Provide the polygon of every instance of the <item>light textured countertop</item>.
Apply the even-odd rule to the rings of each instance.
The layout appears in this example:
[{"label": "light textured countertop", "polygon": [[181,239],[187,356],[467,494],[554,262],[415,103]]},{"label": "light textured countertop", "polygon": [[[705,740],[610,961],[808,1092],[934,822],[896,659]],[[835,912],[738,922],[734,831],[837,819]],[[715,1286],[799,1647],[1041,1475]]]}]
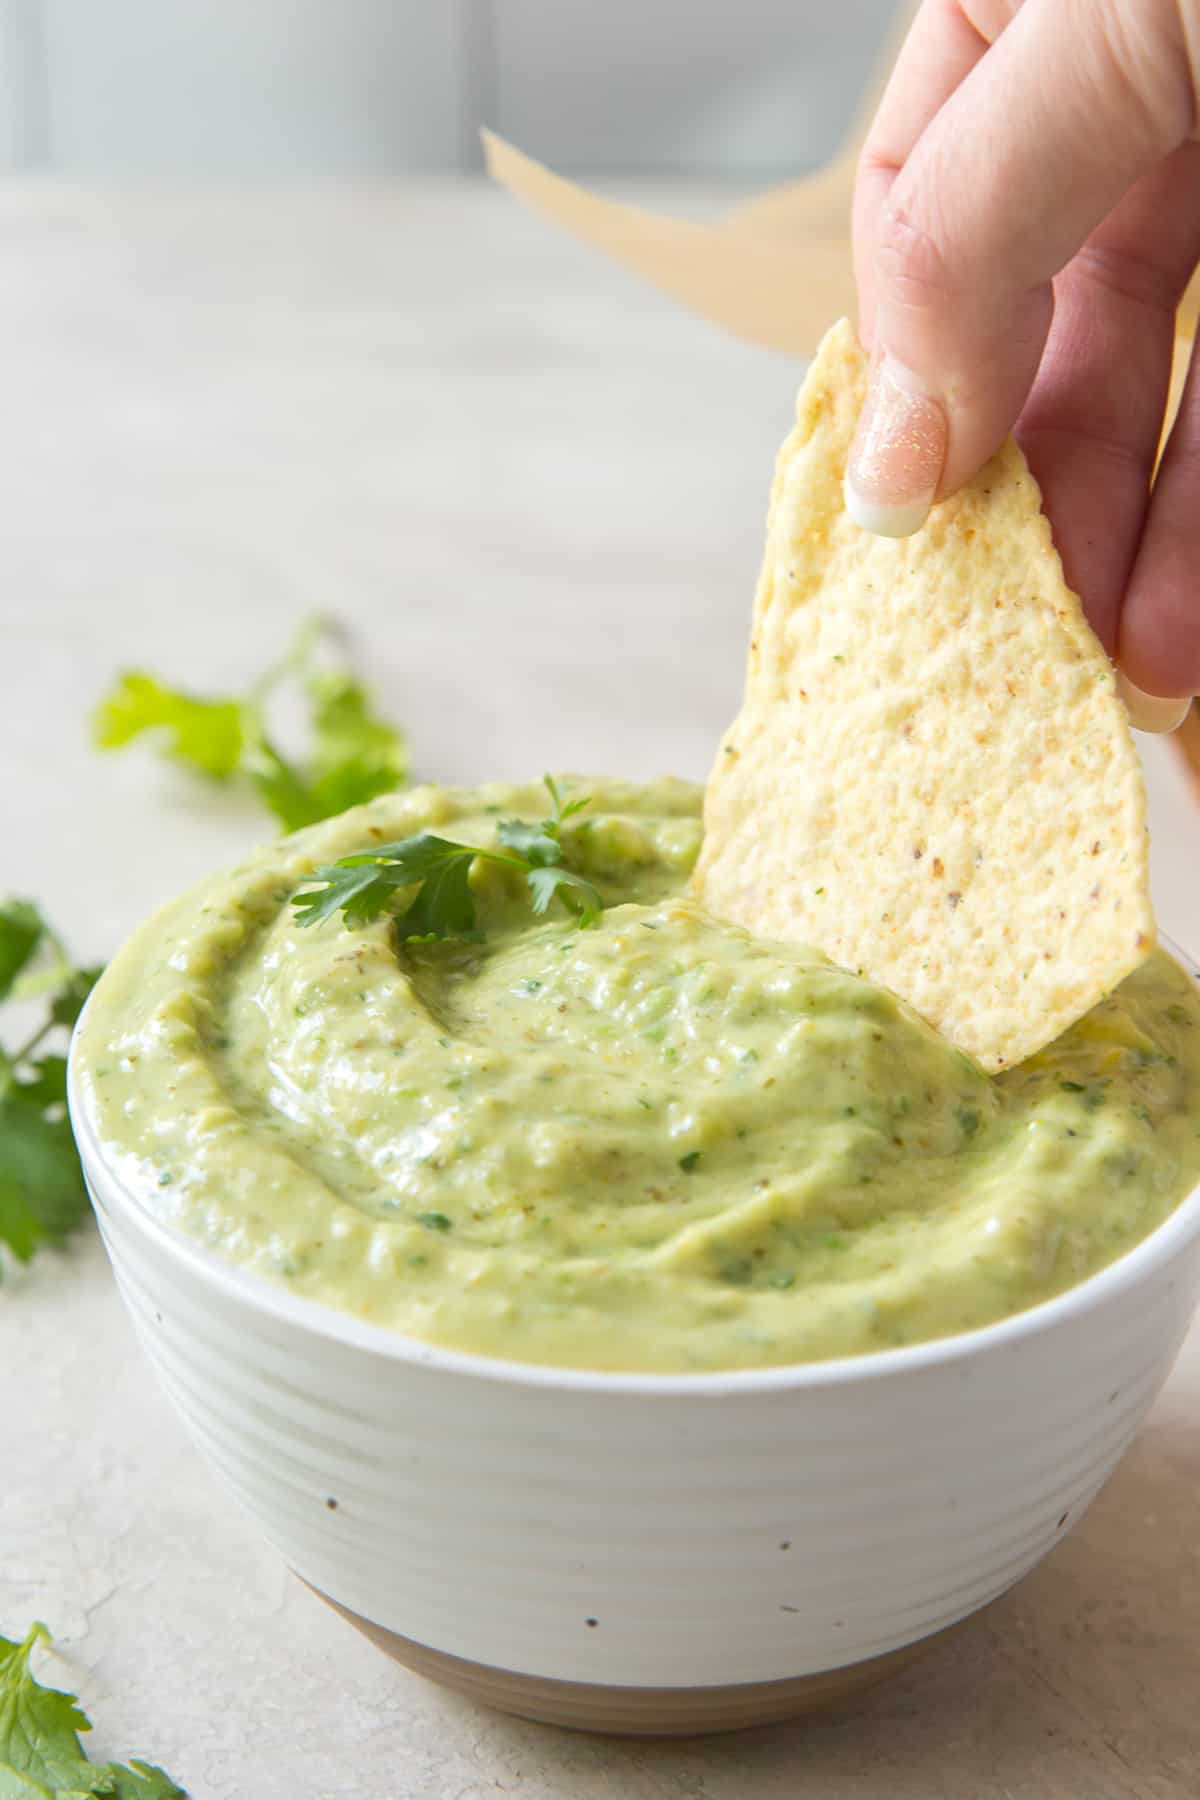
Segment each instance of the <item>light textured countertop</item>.
[{"label": "light textured countertop", "polygon": [[[789,418],[795,369],[721,338],[481,187],[423,185],[387,190],[126,196],[29,187],[0,190],[0,331],[6,375],[0,413],[0,884],[42,896],[81,953],[101,958],[151,906],[264,834],[258,814],[135,755],[101,761],[85,748],[84,713],[116,666],[134,662],[203,686],[238,685],[275,655],[298,615],[322,607],[344,618],[387,704],[409,725],[419,774],[453,780],[555,767],[700,775],[736,700],[771,459]],[[389,1663],[289,1577],[209,1476],[144,1368],[91,1231],[65,1255],[43,1257],[0,1292],[0,1632],[44,1617],[66,1655],[49,1666],[97,1719],[93,1755],[147,1753],[207,1800],[472,1800],[512,1791],[533,1800],[939,1800],[1194,1800],[1200,1784],[1200,1532],[1200,1334],[1195,1333],[1145,1432],[1092,1512],[1047,1563],[950,1646],[850,1710],[740,1737],[651,1745],[583,1738],[476,1710]],[[1163,744],[1147,744],[1160,920],[1184,943],[1200,938],[1200,819]]]}]

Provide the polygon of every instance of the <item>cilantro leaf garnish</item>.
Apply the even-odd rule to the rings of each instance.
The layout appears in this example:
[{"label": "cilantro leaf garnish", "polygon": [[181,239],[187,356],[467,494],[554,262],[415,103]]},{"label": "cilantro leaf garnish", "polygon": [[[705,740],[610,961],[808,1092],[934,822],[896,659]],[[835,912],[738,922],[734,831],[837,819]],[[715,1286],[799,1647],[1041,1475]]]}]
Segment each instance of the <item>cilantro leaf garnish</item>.
[{"label": "cilantro leaf garnish", "polygon": [[[469,884],[470,866],[475,857],[461,848],[435,838],[432,843],[421,846],[417,856],[431,852],[428,868],[414,897],[404,914],[405,936],[434,937],[469,937],[477,931],[475,905]],[[408,867],[413,868],[415,859],[410,855]]]},{"label": "cilantro leaf garnish", "polygon": [[42,1079],[37,1072],[30,1083],[13,1081],[0,1099],[0,1239],[20,1262],[28,1261],[41,1245],[61,1243],[86,1214],[87,1202],[72,1133],[60,1101],[51,1102],[59,1116],[50,1117]]},{"label": "cilantro leaf garnish", "polygon": [[543,779],[551,800],[551,812],[548,818],[531,824],[515,819],[500,822],[496,830],[500,841],[524,859],[528,866],[526,876],[533,912],[538,915],[545,914],[556,897],[575,915],[581,927],[591,926],[602,909],[603,902],[595,886],[585,877],[563,866],[564,851],[561,841],[561,826],[590,803],[590,796],[581,796],[568,801],[554,777],[547,773]]},{"label": "cilantro leaf garnish", "polygon": [[44,923],[36,907],[26,900],[13,899],[0,903],[0,1000],[6,997],[22,971],[35,954],[42,940]]},{"label": "cilantro leaf garnish", "polygon": [[127,1764],[90,1762],[77,1734],[91,1730],[91,1722],[79,1707],[76,1695],[41,1685],[32,1674],[31,1661],[35,1644],[50,1641],[46,1626],[35,1622],[21,1643],[0,1637],[0,1797],[10,1800],[100,1800],[186,1800],[185,1791],[159,1767],[135,1759]]},{"label": "cilantro leaf garnish", "polygon": [[547,912],[553,899],[558,898],[576,917],[577,922],[582,928],[593,924],[603,906],[603,902],[593,884],[585,877],[561,866],[535,866],[528,871],[526,879],[531,893],[532,911],[540,916]]},{"label": "cilantro leaf garnish", "polygon": [[390,908],[397,891],[417,889],[409,906],[402,910],[406,936],[431,935],[437,937],[462,936],[475,930],[474,902],[468,884],[470,865],[478,855],[506,863],[514,860],[424,832],[403,840],[381,845],[374,851],[355,854],[315,869],[307,881],[316,885],[293,896],[300,926],[320,925],[341,910],[348,925],[364,924]]},{"label": "cilantro leaf garnish", "polygon": [[551,797],[552,807],[551,823],[555,829],[556,836],[558,827],[590,804],[590,796],[581,796],[567,802],[555,777],[549,774],[544,774],[543,781]]},{"label": "cilantro leaf garnish", "polygon": [[211,700],[166,687],[154,677],[142,671],[124,671],[97,709],[93,724],[97,748],[121,748],[148,729],[162,733],[170,755],[217,780],[227,779],[237,769],[242,753],[244,735],[241,704],[233,700]]},{"label": "cilantro leaf garnish", "polygon": [[[20,1261],[28,1261],[40,1246],[60,1244],[88,1214],[87,1196],[66,1109],[65,1040],[101,970],[77,967],[71,962],[60,939],[31,901],[11,900],[0,904],[0,999],[45,1002],[41,1021],[14,1050],[0,1046],[0,1244]],[[60,1049],[50,1047],[57,1033]]]},{"label": "cilantro leaf garnish", "polygon": [[[218,783],[238,780],[251,787],[287,831],[299,829],[404,784],[409,770],[404,734],[376,713],[366,685],[347,669],[322,666],[317,651],[331,629],[319,619],[304,624],[286,655],[241,696],[208,699],[167,685],[143,671],[125,671],[99,705],[93,720],[94,743],[101,749],[121,748],[146,733],[154,734],[169,758]],[[303,763],[286,756],[268,728],[268,702],[288,682],[298,687],[307,707],[309,750]]]},{"label": "cilantro leaf garnish", "polygon": [[497,826],[497,836],[500,842],[534,867],[548,867],[560,862],[562,852],[556,836],[551,834],[545,821],[529,822],[516,819],[500,821]]},{"label": "cilantro leaf garnish", "polygon": [[[563,856],[560,834],[561,826],[590,803],[590,796],[583,796],[566,803],[561,788],[553,776],[547,774],[542,778],[551,799],[551,814],[546,818],[533,822],[517,819],[501,820],[497,827],[497,835],[500,842],[523,858],[534,868],[547,868],[561,864]],[[544,905],[534,910],[544,911]]]},{"label": "cilantro leaf garnish", "polygon": [[[533,913],[544,916],[556,897],[583,927],[592,924],[604,905],[598,890],[586,877],[563,866],[562,824],[588,804],[586,796],[566,804],[554,778],[544,777],[551,800],[551,814],[541,821],[503,820],[497,825],[497,837],[504,850],[458,843],[428,832],[345,857],[333,864],[316,867],[293,898],[298,925],[322,925],[340,911],[347,925],[361,925],[395,909],[404,938],[469,939],[479,935],[474,897],[470,885],[470,866],[478,859],[517,868],[525,877]],[[409,892],[408,904],[396,908],[396,897]]]}]

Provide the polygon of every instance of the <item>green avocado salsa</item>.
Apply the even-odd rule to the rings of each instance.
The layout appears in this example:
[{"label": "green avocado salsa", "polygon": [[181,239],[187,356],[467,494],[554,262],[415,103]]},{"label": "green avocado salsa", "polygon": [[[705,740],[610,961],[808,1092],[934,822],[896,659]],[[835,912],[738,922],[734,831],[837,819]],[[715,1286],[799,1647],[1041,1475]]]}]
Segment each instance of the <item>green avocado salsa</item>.
[{"label": "green avocado salsa", "polygon": [[572,782],[591,802],[562,826],[565,862],[596,885],[606,906],[585,929],[564,913],[536,917],[513,870],[481,859],[470,868],[482,940],[405,941],[390,914],[351,930],[338,918],[304,929],[290,901],[315,866],[427,828],[468,845],[495,846],[498,820],[544,813],[541,787],[419,788],[384,797],[269,847],[158,913],[115,959],[92,998],[75,1052],[82,1099],[110,1165],[156,1215],[245,1268],[355,1317],[458,1351],[599,1370],[712,1371],[826,1359],[919,1342],[999,1320],[1076,1284],[1158,1226],[1200,1179],[1200,1000],[1189,976],[1161,950],[1048,1049],[990,1079],[892,995],[804,948],[761,940],[706,913],[687,893],[701,834],[701,789],[666,780]]}]

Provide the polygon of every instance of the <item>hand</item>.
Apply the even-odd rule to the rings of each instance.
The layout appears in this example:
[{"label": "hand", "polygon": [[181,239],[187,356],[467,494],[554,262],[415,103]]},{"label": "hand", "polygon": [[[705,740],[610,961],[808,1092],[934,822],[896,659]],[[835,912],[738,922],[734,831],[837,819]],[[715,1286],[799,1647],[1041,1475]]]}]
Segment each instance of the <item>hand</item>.
[{"label": "hand", "polygon": [[1196,354],[1152,494],[1150,484],[1168,390],[1176,308],[1200,255],[1200,0],[924,0],[868,135],[858,172],[853,219],[861,333],[872,354],[872,384],[847,474],[847,507],[867,529],[900,537],[918,528],[933,501],[965,483],[1014,427],[1042,491],[1066,573],[1106,648],[1119,662],[1132,717],[1146,729],[1173,729],[1200,685],[1200,378]]}]

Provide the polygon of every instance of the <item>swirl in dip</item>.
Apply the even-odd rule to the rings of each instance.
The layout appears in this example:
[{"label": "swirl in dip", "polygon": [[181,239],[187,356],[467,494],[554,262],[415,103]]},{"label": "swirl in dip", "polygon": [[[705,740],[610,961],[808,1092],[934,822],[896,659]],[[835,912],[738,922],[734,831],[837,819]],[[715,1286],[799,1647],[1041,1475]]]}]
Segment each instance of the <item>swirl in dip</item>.
[{"label": "swirl in dip", "polygon": [[567,862],[596,882],[607,904],[596,926],[580,930],[565,914],[534,918],[519,875],[478,861],[471,870],[485,941],[403,943],[392,921],[300,928],[290,898],[315,865],[423,830],[493,846],[498,818],[544,814],[543,787],[418,788],[386,797],[273,845],[167,907],[140,930],[104,975],[82,1022],[76,1060],[84,1104],[111,1166],[156,1215],[238,1264],[328,1306],[441,1346],[527,1361],[613,1370],[701,1371],[811,1361],[912,1343],[996,1321],[1072,1286],[1150,1233],[1200,1179],[1200,1001],[1189,978],[1162,950],[1046,1050],[995,1079],[984,1075],[893,996],[805,949],[762,940],[707,914],[687,894],[701,835],[701,789],[669,780],[573,782],[591,803],[562,829]]}]

